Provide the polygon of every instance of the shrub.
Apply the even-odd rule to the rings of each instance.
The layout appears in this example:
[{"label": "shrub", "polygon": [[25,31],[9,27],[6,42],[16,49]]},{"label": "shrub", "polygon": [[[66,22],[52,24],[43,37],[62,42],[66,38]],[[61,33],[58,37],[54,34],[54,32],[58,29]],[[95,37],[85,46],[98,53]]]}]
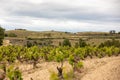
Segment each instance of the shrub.
[{"label": "shrub", "polygon": [[71,43],[70,43],[69,39],[64,39],[63,43],[62,44],[63,46],[67,46],[71,47]]},{"label": "shrub", "polygon": [[[73,80],[74,76],[73,70],[68,71],[70,72],[63,73],[63,76],[64,80]],[[60,79],[59,79],[58,74],[52,71],[50,71],[51,76],[50,74],[50,80],[62,80]]]},{"label": "shrub", "polygon": [[105,42],[100,44],[99,47],[106,47],[104,46],[108,47],[115,46],[116,47],[120,47],[120,41],[113,39],[110,41],[111,40],[105,41]]},{"label": "shrub", "polygon": [[20,71],[18,70],[20,69],[15,68],[12,66],[10,66],[7,70],[7,76],[9,79],[10,80],[23,80],[22,77],[22,75]]},{"label": "shrub", "polygon": [[16,37],[18,36],[14,33],[10,33],[9,32],[8,37]]},{"label": "shrub", "polygon": [[82,39],[79,39],[79,47],[83,47],[87,46],[86,42]]},{"label": "shrub", "polygon": [[53,72],[49,72],[51,73],[50,78],[50,80],[59,80],[57,73]]}]

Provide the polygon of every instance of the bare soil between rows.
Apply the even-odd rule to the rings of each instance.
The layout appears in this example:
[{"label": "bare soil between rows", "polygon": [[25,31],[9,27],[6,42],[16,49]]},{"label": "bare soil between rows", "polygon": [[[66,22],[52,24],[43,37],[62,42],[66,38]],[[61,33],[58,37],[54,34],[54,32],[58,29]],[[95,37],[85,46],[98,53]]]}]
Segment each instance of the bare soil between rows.
[{"label": "bare soil between rows", "polygon": [[[120,80],[120,56],[116,57],[107,57],[99,59],[100,58],[88,59],[82,61],[84,65],[84,68],[80,71],[82,71],[81,73],[77,72],[75,73],[76,75],[74,76],[76,76],[75,80]],[[32,64],[25,64],[25,63],[23,64],[19,63],[15,66],[19,66],[19,68],[22,72],[22,74],[23,80],[31,80],[31,77],[34,80],[50,80],[50,76],[52,71],[57,73],[57,71],[56,67],[59,66],[60,66],[60,64],[56,62],[42,62],[36,65],[39,67],[35,69],[32,68]],[[64,62],[64,70],[65,72],[69,72],[71,69],[72,71],[72,69],[71,65],[67,62]]]}]

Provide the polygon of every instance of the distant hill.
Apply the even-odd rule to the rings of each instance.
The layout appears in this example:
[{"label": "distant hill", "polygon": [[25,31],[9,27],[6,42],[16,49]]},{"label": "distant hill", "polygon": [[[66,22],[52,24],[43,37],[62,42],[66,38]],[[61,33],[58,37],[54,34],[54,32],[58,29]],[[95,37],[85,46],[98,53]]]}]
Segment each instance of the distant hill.
[{"label": "distant hill", "polygon": [[73,33],[67,32],[53,31],[40,31],[42,32],[34,31],[20,30],[8,30],[10,31],[6,31],[5,34],[9,34],[12,33],[16,34],[18,38],[52,38],[50,37],[54,38],[58,38],[59,36],[59,38],[68,37],[73,35]]},{"label": "distant hill", "polygon": [[14,29],[16,30],[11,30],[4,32],[7,34],[13,33],[17,35],[18,38],[58,38],[71,37],[85,36],[93,36],[97,35],[98,36],[102,36],[109,35],[109,33],[107,32],[81,32],[73,33],[67,32],[53,31],[40,31],[42,32],[35,31],[31,31],[19,29]]},{"label": "distant hill", "polygon": [[[64,39],[64,38],[68,38],[70,41],[72,45],[74,45],[78,42],[79,38],[81,38],[87,42],[89,44],[94,45],[98,45],[103,42],[107,40],[110,40],[114,38],[120,40],[120,34],[112,34],[105,32],[82,32],[72,33],[68,32],[52,31],[40,31],[42,32],[34,31],[30,31],[22,29],[17,29],[13,30],[5,31],[5,33],[7,36],[6,35],[5,40],[10,40],[11,45],[12,44],[25,45],[27,44],[27,42],[43,45],[43,44],[45,45],[46,43],[46,45],[50,43],[51,45],[55,45],[58,46],[60,42],[61,43]],[[10,35],[11,33],[12,37],[7,35]]]},{"label": "distant hill", "polygon": [[100,35],[108,35],[110,33],[106,32],[78,32],[76,33],[82,36],[87,36]]}]

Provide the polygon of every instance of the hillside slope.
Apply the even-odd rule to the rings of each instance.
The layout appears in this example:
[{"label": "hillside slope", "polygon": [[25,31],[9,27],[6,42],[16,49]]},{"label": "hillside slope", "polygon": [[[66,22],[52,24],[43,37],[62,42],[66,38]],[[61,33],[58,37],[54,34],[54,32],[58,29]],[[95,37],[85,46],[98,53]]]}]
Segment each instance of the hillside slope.
[{"label": "hillside slope", "polygon": [[[95,59],[90,59],[83,61],[84,65],[84,69],[82,73],[77,73],[76,76],[77,78],[74,80],[119,80],[120,78],[120,56],[116,57],[113,57],[98,59],[99,58]],[[19,66],[22,68],[20,69],[28,69],[28,71],[26,70],[27,71],[23,72],[23,76],[24,80],[30,80],[30,78],[33,78],[33,80],[49,80],[50,75],[49,71],[50,73],[50,70],[58,71],[56,70],[56,66],[58,66],[58,63],[54,62],[43,62],[45,63],[40,63],[38,66],[40,67],[35,70],[31,69],[30,71],[29,69],[33,67],[31,65],[27,66],[29,65],[26,65],[26,68],[25,68],[25,65],[23,65]],[[66,69],[69,70],[71,69],[70,65],[67,63],[65,63]]]},{"label": "hillside slope", "polygon": [[60,37],[58,38],[63,37],[67,37],[72,35],[72,33],[65,32],[55,31],[40,31],[42,32],[34,31],[20,30],[10,30],[5,32],[6,34],[13,33],[17,35],[17,37],[26,38],[26,37],[30,38],[28,37],[33,38],[45,38],[50,37],[56,38]]},{"label": "hillside slope", "polygon": [[[85,66],[86,66],[90,67],[91,66],[91,69],[89,69],[89,72],[88,70],[84,76],[83,76],[81,80],[120,80],[120,57],[112,57],[110,58],[96,59],[88,61],[85,62]],[[91,65],[89,65],[90,63]]]}]

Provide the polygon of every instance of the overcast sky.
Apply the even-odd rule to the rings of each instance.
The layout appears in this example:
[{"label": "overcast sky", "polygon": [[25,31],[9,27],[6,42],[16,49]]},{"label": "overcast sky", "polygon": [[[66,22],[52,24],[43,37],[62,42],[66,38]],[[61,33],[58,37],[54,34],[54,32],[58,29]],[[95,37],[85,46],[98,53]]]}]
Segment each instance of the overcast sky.
[{"label": "overcast sky", "polygon": [[22,28],[30,30],[41,31],[53,30],[62,31],[76,32],[87,31],[103,31],[101,32],[112,30],[120,31],[120,0],[0,0],[0,25],[6,29],[7,30],[18,28]]}]

